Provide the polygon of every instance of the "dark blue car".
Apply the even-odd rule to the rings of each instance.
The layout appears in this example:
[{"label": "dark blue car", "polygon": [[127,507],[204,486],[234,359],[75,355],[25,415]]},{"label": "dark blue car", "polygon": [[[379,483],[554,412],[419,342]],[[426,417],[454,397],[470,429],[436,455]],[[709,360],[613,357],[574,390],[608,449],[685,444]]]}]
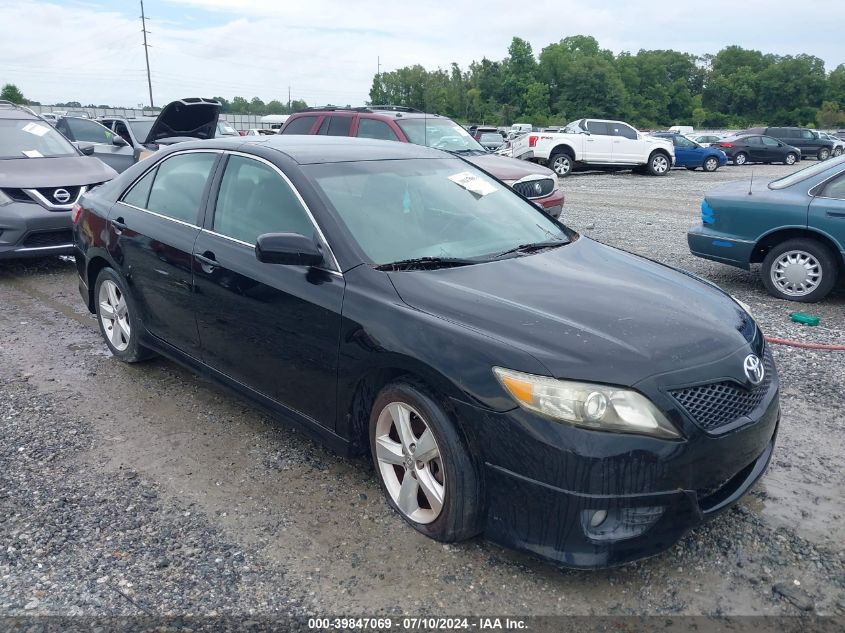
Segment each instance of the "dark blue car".
[{"label": "dark blue car", "polygon": [[680,134],[671,132],[658,132],[651,135],[672,140],[675,151],[675,167],[685,167],[690,170],[694,170],[700,167],[705,171],[712,172],[727,163],[727,157],[721,150],[709,147],[704,147]]},{"label": "dark blue car", "polygon": [[845,156],[811,166],[771,182],[734,182],[714,190],[705,197],[701,207],[702,223],[688,231],[688,241],[691,252],[697,256],[748,269],[752,263],[762,263],[761,276],[766,287],[773,296],[793,301],[812,302],[822,299],[833,289],[845,266]]}]

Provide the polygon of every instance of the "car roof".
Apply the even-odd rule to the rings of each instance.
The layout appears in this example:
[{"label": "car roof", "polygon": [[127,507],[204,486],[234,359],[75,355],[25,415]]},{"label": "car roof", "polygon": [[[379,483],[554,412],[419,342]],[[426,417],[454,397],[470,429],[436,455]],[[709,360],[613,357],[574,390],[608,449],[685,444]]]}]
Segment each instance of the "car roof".
[{"label": "car roof", "polygon": [[313,108],[298,112],[291,115],[288,121],[294,117],[307,116],[315,116],[339,114],[341,115],[345,114],[352,115],[358,114],[370,117],[383,117],[389,119],[404,119],[408,118],[413,119],[428,118],[447,119],[449,118],[441,115],[416,111],[401,110],[358,108]]},{"label": "car roof", "polygon": [[264,135],[260,136],[233,136],[202,141],[180,143],[172,146],[175,152],[180,149],[211,148],[248,151],[251,147],[275,150],[287,156],[300,165],[330,163],[387,160],[430,159],[451,159],[456,158],[449,153],[410,143],[352,137],[309,135]]},{"label": "car roof", "polygon": [[27,109],[15,106],[7,106],[4,104],[0,104],[0,119],[34,120],[40,120],[40,117],[32,113]]}]

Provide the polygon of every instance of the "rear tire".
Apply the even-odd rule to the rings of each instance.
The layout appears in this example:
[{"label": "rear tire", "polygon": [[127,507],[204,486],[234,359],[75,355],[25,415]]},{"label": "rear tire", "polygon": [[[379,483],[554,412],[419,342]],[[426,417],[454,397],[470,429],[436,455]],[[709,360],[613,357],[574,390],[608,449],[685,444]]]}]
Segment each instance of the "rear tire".
[{"label": "rear tire", "polygon": [[[399,382],[386,386],[377,397],[370,414],[369,433],[371,452],[377,475],[388,502],[414,529],[433,539],[444,542],[465,540],[479,534],[483,525],[483,499],[480,469],[469,453],[453,419],[437,398],[423,386],[407,382]],[[400,433],[400,424],[406,429],[405,438]]]},{"label": "rear tire", "polygon": [[653,176],[665,176],[671,168],[671,160],[668,155],[661,151],[655,151],[649,158],[647,165],[648,173]]},{"label": "rear tire", "polygon": [[748,155],[744,152],[740,152],[735,155],[733,160],[734,164],[738,166],[742,166],[748,163]]},{"label": "rear tire", "polygon": [[761,272],[763,282],[770,294],[781,299],[811,303],[823,299],[835,286],[839,272],[836,258],[824,244],[817,240],[809,238],[798,238],[784,241],[771,249],[763,260]]},{"label": "rear tire", "polygon": [[548,165],[561,178],[568,176],[572,172],[574,161],[571,155],[566,152],[556,152],[550,157]]},{"label": "rear tire", "polygon": [[142,327],[134,301],[123,280],[114,269],[107,267],[99,272],[94,288],[95,306],[100,331],[111,353],[120,360],[127,363],[134,363],[149,359],[155,354],[139,344],[139,338]]},{"label": "rear tire", "polygon": [[817,154],[817,159],[820,161],[824,161],[830,158],[831,154],[830,149],[826,148],[821,148]]},{"label": "rear tire", "polygon": [[784,163],[786,165],[794,165],[798,160],[798,159],[797,155],[791,152],[790,151],[785,158]]}]

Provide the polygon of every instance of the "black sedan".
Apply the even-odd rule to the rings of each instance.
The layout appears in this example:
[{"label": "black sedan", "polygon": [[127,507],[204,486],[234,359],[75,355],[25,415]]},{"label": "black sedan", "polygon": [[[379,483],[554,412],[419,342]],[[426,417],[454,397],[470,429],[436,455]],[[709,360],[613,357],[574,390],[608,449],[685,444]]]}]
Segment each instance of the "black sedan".
[{"label": "black sedan", "polygon": [[341,137],[277,136],[185,143],[163,150],[86,196],[74,212],[79,288],[113,355],[129,363],[160,353],[230,386],[343,453],[370,453],[389,503],[414,529],[443,542],[481,535],[574,567],[600,567],[637,559],[667,549],[689,529],[737,501],[764,472],[772,453],[779,421],[778,378],[762,334],[746,310],[719,289],[682,272],[605,246],[573,232],[501,183],[459,157],[417,145]]},{"label": "black sedan", "polygon": [[710,147],[722,150],[727,156],[728,160],[739,166],[751,163],[763,163],[768,164],[777,162],[792,166],[801,159],[801,150],[772,137],[758,134],[737,134],[725,138],[715,143],[711,143]]}]

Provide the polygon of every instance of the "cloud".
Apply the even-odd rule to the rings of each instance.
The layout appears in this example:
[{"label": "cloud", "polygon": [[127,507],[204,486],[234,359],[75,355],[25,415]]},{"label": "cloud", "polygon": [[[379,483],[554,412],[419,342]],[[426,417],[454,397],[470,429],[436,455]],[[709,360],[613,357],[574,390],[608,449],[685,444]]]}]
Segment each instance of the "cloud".
[{"label": "cloud", "polygon": [[[801,14],[819,16],[812,23],[813,38],[795,38],[794,2],[711,0],[705,5],[655,0],[622,4],[608,0],[544,0],[522,4],[511,0],[489,0],[483,6],[467,0],[445,2],[311,0],[307,3],[272,0],[146,0],[154,96],[157,104],[185,96],[236,96],[287,99],[287,95],[313,103],[361,104],[366,98],[380,56],[383,71],[419,62],[431,69],[457,62],[463,66],[482,57],[502,58],[513,35],[530,40],[536,52],[550,43],[572,34],[591,34],[614,52],[644,48],[670,48],[701,54],[734,44],[781,54],[812,53],[826,60],[829,69],[845,61],[835,20],[823,19],[832,10],[828,1],[804,0]],[[31,98],[45,103],[70,100],[131,106],[148,101],[140,26],[134,2],[105,1],[56,4],[35,0],[24,2],[0,0],[0,82],[13,81]]]}]

